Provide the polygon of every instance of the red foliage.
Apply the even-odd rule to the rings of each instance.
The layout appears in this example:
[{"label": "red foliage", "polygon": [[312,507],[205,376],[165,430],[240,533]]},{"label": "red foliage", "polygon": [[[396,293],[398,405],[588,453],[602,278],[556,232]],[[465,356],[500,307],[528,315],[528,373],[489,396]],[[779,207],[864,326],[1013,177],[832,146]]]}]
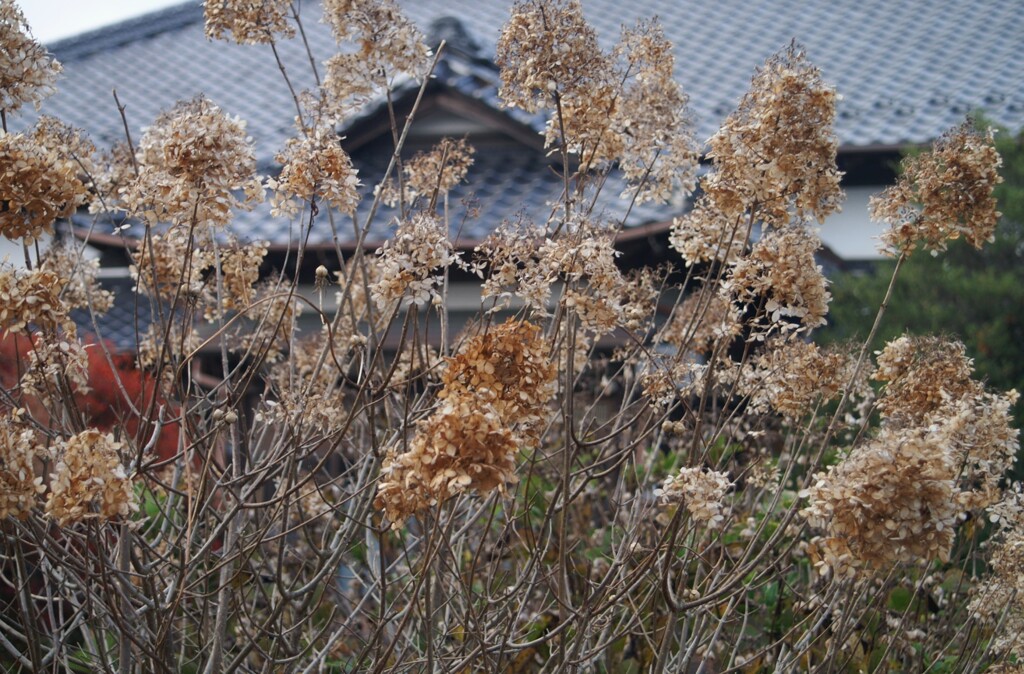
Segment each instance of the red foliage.
[{"label": "red foliage", "polygon": [[[161,405],[166,417],[177,417],[177,408],[159,394],[156,380],[151,374],[137,368],[132,355],[118,352],[108,344],[109,359],[97,343],[90,343],[86,348],[89,358],[89,390],[85,392],[75,391],[74,401],[89,426],[106,431],[119,429],[122,437],[143,445],[148,442]],[[22,334],[12,334],[0,332],[0,384],[9,391],[17,388],[21,373],[29,360],[28,355],[32,347],[30,338]],[[172,458],[178,451],[180,425],[176,422],[163,424],[153,458],[162,461]],[[48,417],[46,409],[38,399],[26,399],[24,403],[38,420],[45,423]],[[0,408],[5,407],[5,401],[0,399]]]}]

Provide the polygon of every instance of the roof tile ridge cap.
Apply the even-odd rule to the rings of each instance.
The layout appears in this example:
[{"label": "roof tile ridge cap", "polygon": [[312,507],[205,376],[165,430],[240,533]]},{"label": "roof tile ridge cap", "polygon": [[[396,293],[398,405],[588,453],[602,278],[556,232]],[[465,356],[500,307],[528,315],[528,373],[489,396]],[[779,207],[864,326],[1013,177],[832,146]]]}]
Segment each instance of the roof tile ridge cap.
[{"label": "roof tile ridge cap", "polygon": [[204,11],[202,3],[192,0],[180,4],[131,18],[70,37],[61,39],[46,45],[47,49],[61,62],[69,62],[165,32],[172,31],[204,20]]}]

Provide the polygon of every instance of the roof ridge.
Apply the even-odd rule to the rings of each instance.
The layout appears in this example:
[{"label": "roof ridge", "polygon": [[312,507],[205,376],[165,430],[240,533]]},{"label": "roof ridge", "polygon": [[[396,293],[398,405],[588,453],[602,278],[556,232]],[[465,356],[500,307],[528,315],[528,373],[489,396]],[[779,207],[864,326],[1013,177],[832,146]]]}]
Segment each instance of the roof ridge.
[{"label": "roof ridge", "polygon": [[148,13],[67,38],[62,39],[45,46],[59,61],[68,62],[132,42],[183,27],[204,20],[204,12],[202,4],[196,0],[189,0],[180,4]]}]

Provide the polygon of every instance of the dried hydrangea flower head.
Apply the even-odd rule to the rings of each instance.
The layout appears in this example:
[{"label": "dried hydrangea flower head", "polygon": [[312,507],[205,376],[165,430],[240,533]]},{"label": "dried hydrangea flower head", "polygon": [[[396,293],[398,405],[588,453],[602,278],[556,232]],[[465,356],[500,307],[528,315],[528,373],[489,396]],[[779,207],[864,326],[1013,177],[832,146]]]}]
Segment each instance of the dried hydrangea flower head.
[{"label": "dried hydrangea flower head", "polygon": [[420,79],[426,76],[429,63],[430,50],[425,43],[424,37],[412,21],[408,19],[394,0],[323,0],[324,21],[330,25],[338,42],[354,41],[357,45],[360,59],[369,64],[377,86],[389,86],[397,74],[406,73]]},{"label": "dried hydrangea flower head", "polygon": [[480,277],[485,277],[482,286],[481,294],[483,299],[495,301],[492,312],[507,306],[513,295],[518,297],[537,314],[542,315],[547,311],[551,293],[551,280],[540,264],[538,251],[546,240],[545,230],[527,221],[505,221],[476,248],[472,266]]},{"label": "dried hydrangea flower head", "polygon": [[[827,289],[828,282],[814,256],[822,243],[816,234],[803,226],[793,225],[780,229],[772,228],[756,243],[748,256],[739,260],[730,272],[725,284],[739,301],[757,304],[764,300],[763,308],[771,323],[768,331],[779,329],[785,331],[811,329],[825,324],[831,296]],[[790,324],[789,319],[798,319],[799,325]]]},{"label": "dried hydrangea flower head", "polygon": [[698,467],[682,467],[678,474],[667,476],[661,488],[654,490],[661,505],[677,504],[686,508],[692,519],[707,527],[715,529],[720,528],[726,521],[726,505],[722,501],[732,484],[728,474]]},{"label": "dried hydrangea flower head", "polygon": [[854,364],[842,353],[825,351],[813,343],[795,339],[783,340],[770,340],[763,351],[755,360],[753,369],[747,371],[739,386],[740,392],[749,397],[749,410],[759,412],[773,410],[789,419],[799,419],[812,410],[815,405],[832,400],[849,381]]},{"label": "dried hydrangea flower head", "polygon": [[522,446],[536,442],[547,416],[545,408],[555,389],[556,366],[548,360],[546,345],[537,325],[511,319],[502,325],[467,341],[456,356],[449,360],[438,397],[442,402],[440,408],[420,424],[416,434],[403,451],[400,442],[390,448],[383,464],[376,505],[384,510],[395,529],[416,511],[438,504],[459,493],[475,490],[483,494],[515,481],[515,454]]},{"label": "dried hydrangea flower head", "polygon": [[635,27],[623,30],[622,40],[617,50],[625,59],[628,80],[616,106],[615,128],[622,141],[619,165],[631,187],[623,193],[623,199],[635,196],[638,203],[653,201],[663,203],[680,194],[687,194],[693,190],[698,162],[698,151],[687,106],[688,100],[674,76],[675,59],[671,42],[666,39],[659,22],[638,22]]},{"label": "dried hydrangea flower head", "polygon": [[842,461],[824,473],[816,475],[816,483],[802,495],[809,496],[809,505],[803,512],[811,525],[825,530],[830,538],[822,542],[838,559],[848,553],[853,559],[848,571],[853,574],[857,568],[884,569],[897,562],[938,559],[948,562],[959,508],[955,498],[954,465],[948,447],[932,434],[913,431],[903,432],[885,430],[876,438],[855,449]]},{"label": "dried hydrangea flower head", "polygon": [[420,196],[431,197],[436,191],[442,198],[463,180],[474,161],[475,149],[464,139],[455,140],[450,138],[444,138],[429,151],[418,153],[404,164],[406,195],[410,200]]},{"label": "dried hydrangea flower head", "polygon": [[578,92],[589,90],[596,70],[604,70],[607,60],[599,48],[595,31],[584,19],[580,0],[557,0],[545,2],[529,0],[516,2],[508,22],[504,25],[497,45],[496,62],[500,69],[502,83],[499,95],[504,106],[515,107],[531,112],[555,107],[555,96],[572,99]]},{"label": "dried hydrangea flower head", "polygon": [[62,330],[68,336],[76,335],[76,325],[68,316],[68,306],[60,299],[68,279],[50,269],[16,270],[12,268],[0,266],[0,329],[15,333],[26,331],[31,327],[52,335]]},{"label": "dried hydrangea flower head", "polygon": [[674,312],[671,320],[662,330],[659,336],[659,341],[669,344],[681,350],[705,354],[711,352],[715,344],[722,342],[729,343],[741,333],[741,326],[739,312],[729,296],[719,291],[702,291],[693,293],[686,298]]},{"label": "dried hydrangea flower head", "polygon": [[626,292],[626,281],[614,260],[619,254],[614,245],[614,231],[582,218],[579,222],[571,224],[563,236],[546,239],[538,251],[540,266],[549,282],[562,277],[569,286],[564,296],[564,302],[578,317],[583,328],[597,336],[611,332],[625,320],[623,302]]},{"label": "dried hydrangea flower head", "polygon": [[55,92],[55,81],[61,70],[60,64],[50,56],[44,47],[31,36],[24,15],[13,0],[0,0],[0,110],[7,114],[17,111],[26,103],[37,107],[42,100]]},{"label": "dried hydrangea flower head", "polygon": [[23,518],[30,513],[36,502],[36,497],[45,490],[42,484],[42,478],[34,476],[33,461],[37,453],[34,433],[21,419],[20,411],[16,410],[12,414],[0,413],[0,520],[10,517]]},{"label": "dried hydrangea flower head", "polygon": [[933,428],[947,440],[958,467],[960,490],[959,500],[964,510],[975,510],[990,506],[1002,498],[1001,483],[1014,464],[1020,448],[1019,430],[1013,427],[1013,408],[1020,397],[1015,389],[1003,394],[986,393],[952,400],[933,415]]},{"label": "dried hydrangea flower head", "polygon": [[372,100],[379,88],[375,83],[379,74],[368,60],[362,57],[360,53],[349,53],[343,52],[334,55],[324,62],[324,76],[321,89],[324,99],[323,109],[325,123],[328,118],[340,120],[359,110],[363,106]]},{"label": "dried hydrangea flower head", "polygon": [[437,295],[437,287],[441,279],[438,272],[451,264],[456,256],[445,225],[435,213],[417,211],[401,223],[392,239],[388,240],[378,252],[380,278],[370,289],[378,307],[382,309],[392,306],[406,297],[416,302],[428,302]]},{"label": "dried hydrangea flower head", "polygon": [[[259,278],[260,266],[268,251],[267,242],[256,242],[243,246],[237,246],[220,251],[221,294],[219,309],[223,311],[239,311],[247,309],[255,299],[256,293],[255,285]],[[207,306],[204,317],[212,322],[218,314],[218,308],[215,303]]]},{"label": "dried hydrangea flower head", "polygon": [[44,254],[40,262],[40,268],[58,274],[62,274],[68,276],[68,281],[61,293],[61,298],[67,309],[87,308],[96,315],[106,313],[113,305],[114,297],[112,292],[103,288],[97,279],[100,266],[98,257],[87,257],[85,247],[75,245],[69,242],[54,242]]},{"label": "dried hydrangea flower head", "polygon": [[962,343],[934,337],[919,337],[904,335],[886,344],[877,356],[877,367],[871,378],[885,383],[885,389],[878,405],[884,419],[908,425],[919,425],[948,401],[974,398],[982,392],[982,385],[972,379],[973,361],[966,356],[966,349]]},{"label": "dried hydrangea flower head", "polygon": [[471,490],[484,494],[496,489],[504,490],[506,483],[515,480],[515,456],[518,446],[515,436],[484,396],[471,394],[451,397],[444,401],[439,409],[421,424],[405,452],[390,451],[383,463],[376,504],[384,510],[393,528],[400,528],[407,517],[419,510],[442,503],[455,495]]},{"label": "dried hydrangea flower head", "polygon": [[5,208],[0,209],[0,235],[12,240],[19,239],[29,243],[52,231],[54,222],[59,218],[70,217],[86,200],[87,190],[79,176],[79,164],[69,155],[65,141],[77,140],[78,150],[91,154],[91,146],[78,135],[51,118],[43,117],[31,134],[6,134],[0,131],[0,181],[4,189],[3,197]]},{"label": "dried hydrangea flower head", "polygon": [[612,58],[600,50],[595,31],[585,20],[579,0],[531,1],[516,3],[499,39],[496,62],[500,66],[502,83],[499,93],[503,106],[521,108],[529,112],[547,109],[553,111],[546,126],[545,141],[546,147],[560,147],[577,155],[581,171],[599,166],[622,155],[624,138],[616,129],[616,118],[623,77]]},{"label": "dried hydrangea flower head", "polygon": [[995,652],[1015,656],[1019,661],[1024,659],[1024,604],[1020,601],[1024,592],[1024,495],[1021,491],[1021,483],[1016,483],[1013,489],[1008,489],[1003,500],[991,508],[990,520],[998,524],[998,528],[990,560],[991,574],[981,583],[972,588],[972,598],[969,607],[972,616],[988,627],[998,627],[991,645]]},{"label": "dried hydrangea flower head", "polygon": [[706,196],[702,195],[697,200],[692,210],[685,214],[673,219],[669,240],[672,248],[681,254],[687,266],[709,262],[734,264],[745,251],[747,243],[746,225],[737,218],[728,216],[717,208]]},{"label": "dried hydrangea flower head", "polygon": [[75,392],[83,392],[89,390],[88,371],[88,356],[83,343],[72,335],[63,335],[61,339],[39,333],[34,333],[32,341],[32,348],[29,352],[19,384],[23,395],[32,396],[43,399],[53,394],[53,381],[67,382],[72,385]]},{"label": "dried hydrangea flower head", "polygon": [[204,274],[213,264],[211,252],[191,239],[183,228],[175,228],[163,235],[151,234],[142,239],[138,247],[132,254],[133,262],[129,270],[136,283],[136,291],[160,299],[170,305],[179,300],[200,298],[205,292]]},{"label": "dried hydrangea flower head", "polygon": [[880,195],[871,199],[870,208],[873,220],[888,222],[892,227],[881,235],[884,251],[896,254],[910,252],[919,244],[926,250],[936,252],[945,250],[949,241],[962,237],[976,249],[993,240],[996,225],[1000,216],[993,192],[995,186],[1002,181],[999,171],[1002,161],[994,146],[992,130],[980,134],[969,121],[945,133],[935,144],[931,151],[908,157],[903,161],[901,174],[896,185],[888,188]]},{"label": "dried hydrangea flower head", "polygon": [[[124,202],[129,211],[151,224],[193,224],[200,228],[227,225],[234,209],[251,210],[263,197],[263,186],[256,174],[256,161],[251,139],[246,134],[245,121],[228,115],[206,98],[199,97],[187,102],[180,102],[171,110],[162,114],[143,135],[136,154],[139,176],[123,190]],[[235,195],[244,191],[243,199]]]},{"label": "dried hydrangea flower head", "polygon": [[273,191],[271,198],[272,215],[290,217],[298,215],[305,203],[320,199],[344,214],[354,213],[359,201],[357,170],[353,166],[349,156],[340,145],[340,140],[332,128],[320,126],[311,130],[304,137],[289,139],[284,149],[276,155],[275,160],[283,166],[278,176],[267,180],[267,187]]},{"label": "dried hydrangea flower head", "polygon": [[491,401],[503,422],[516,428],[521,438],[536,438],[547,417],[546,404],[554,394],[557,366],[549,360],[549,348],[543,337],[540,327],[529,322],[510,319],[504,323],[468,340],[448,363],[442,378],[443,388],[438,394],[440,399],[463,396],[470,392],[483,396]]},{"label": "dried hydrangea flower head", "polygon": [[56,465],[46,503],[46,512],[62,526],[90,519],[107,520],[119,517],[127,517],[138,509],[131,480],[127,475],[119,455],[122,445],[114,440],[113,436],[94,429],[88,429],[67,440]]},{"label": "dried hydrangea flower head", "polygon": [[794,44],[771,58],[759,69],[736,111],[726,119],[720,131],[711,138],[708,157],[714,160],[715,169],[701,184],[714,206],[729,217],[737,217],[755,207],[759,218],[769,225],[780,226],[792,221],[815,218],[820,222],[840,208],[843,195],[840,185],[841,174],[836,167],[838,140],[833,129],[837,96],[834,88],[823,82],[820,71],[808,62],[804,53]]},{"label": "dried hydrangea flower head", "polygon": [[1012,465],[1019,447],[1018,431],[1012,428],[1012,408],[1018,397],[1016,390],[1003,395],[988,394],[981,383],[972,379],[973,365],[962,343],[934,337],[903,336],[888,343],[877,356],[877,368],[871,377],[886,384],[878,404],[883,419],[891,427],[922,428],[941,438],[956,463],[960,492],[958,497],[964,510],[986,507],[999,499],[999,483]]},{"label": "dried hydrangea flower head", "polygon": [[204,0],[205,20],[205,34],[208,40],[227,39],[224,34],[229,34],[239,44],[269,44],[280,38],[287,39],[295,36],[295,28],[287,21],[291,11],[291,0]]}]

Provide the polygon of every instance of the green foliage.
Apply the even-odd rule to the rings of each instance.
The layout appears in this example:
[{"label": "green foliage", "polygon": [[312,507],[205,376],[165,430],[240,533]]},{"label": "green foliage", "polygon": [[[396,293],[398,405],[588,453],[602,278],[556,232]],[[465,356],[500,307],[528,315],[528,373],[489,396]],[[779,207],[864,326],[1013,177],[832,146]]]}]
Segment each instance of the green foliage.
[{"label": "green foliage", "polygon": [[[1023,132],[1014,137],[1004,133],[997,135],[996,146],[1003,158],[1003,183],[997,187],[996,193],[1003,216],[994,241],[979,251],[962,241],[952,242],[945,254],[933,256],[918,250],[905,261],[873,346],[878,349],[886,341],[905,333],[920,335],[942,333],[954,336],[964,342],[980,376],[993,388],[1024,390],[1024,254],[1024,136]],[[868,273],[844,273],[833,279],[829,327],[820,333],[819,340],[825,343],[866,337],[889,282],[895,263],[887,260]],[[1024,421],[1024,406],[1018,404],[1016,415],[1018,422]]]}]

